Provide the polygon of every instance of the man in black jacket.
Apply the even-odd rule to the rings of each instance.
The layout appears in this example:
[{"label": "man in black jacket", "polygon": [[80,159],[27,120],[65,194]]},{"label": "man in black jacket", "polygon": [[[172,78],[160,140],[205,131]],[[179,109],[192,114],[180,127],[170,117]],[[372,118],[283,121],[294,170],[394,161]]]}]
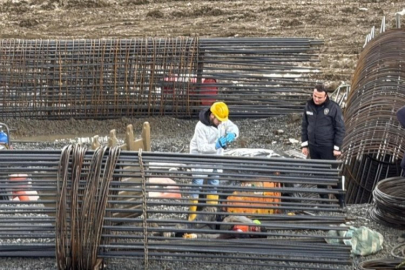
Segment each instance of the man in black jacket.
[{"label": "man in black jacket", "polygon": [[[302,120],[302,153],[312,159],[318,159],[335,160],[337,156],[341,156],[341,148],[345,134],[345,127],[342,112],[340,106],[334,101],[330,100],[323,86],[324,85],[316,85],[313,91],[312,99],[307,102]],[[328,198],[328,194],[321,194],[321,198]],[[319,188],[325,188],[325,186],[318,185]]]}]

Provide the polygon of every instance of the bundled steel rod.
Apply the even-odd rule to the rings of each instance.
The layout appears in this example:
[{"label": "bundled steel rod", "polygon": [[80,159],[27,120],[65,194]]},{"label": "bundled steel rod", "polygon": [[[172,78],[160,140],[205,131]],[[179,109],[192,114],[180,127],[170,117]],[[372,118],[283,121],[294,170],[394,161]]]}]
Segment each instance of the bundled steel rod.
[{"label": "bundled steel rod", "polygon": [[[58,189],[56,211],[56,239],[57,261],[59,269],[94,269],[97,263],[97,256],[99,247],[101,240],[101,233],[104,220],[110,185],[120,150],[120,148],[112,148],[108,154],[105,162],[103,162],[106,152],[106,147],[100,147],[95,152],[86,178],[83,178],[81,171],[86,148],[69,146],[62,150],[62,154],[60,164],[60,170],[58,173]],[[79,180],[85,180],[85,186],[81,185]],[[68,181],[69,170],[72,169],[71,177]],[[72,160],[72,166],[69,166],[69,160]]]},{"label": "bundled steel rod", "polygon": [[4,117],[23,117],[49,119],[87,118],[96,119],[116,118],[124,116],[143,116],[170,115],[180,117],[192,117],[204,106],[210,105],[214,100],[224,100],[229,104],[234,117],[258,117],[295,112],[300,112],[308,96],[308,90],[314,85],[310,81],[311,74],[320,72],[311,66],[317,60],[316,51],[323,42],[306,38],[224,38],[202,39],[191,38],[161,39],[146,38],[142,39],[85,40],[0,40],[0,80],[2,113]]},{"label": "bundled steel rod", "polygon": [[405,30],[395,29],[381,34],[368,44],[361,54],[353,77],[351,89],[344,114],[346,126],[346,136],[344,141],[343,150],[345,162],[343,173],[347,179],[347,202],[352,203],[371,203],[373,190],[378,182],[383,179],[400,175],[401,171],[399,161],[405,151],[404,137],[405,133],[396,118],[396,111],[405,104],[405,86],[404,82],[405,72],[403,65],[405,49],[403,45],[405,41]]},{"label": "bundled steel rod", "polygon": [[[326,269],[341,269],[342,265],[350,265],[350,246],[326,244],[325,239],[342,238],[327,235],[331,224],[337,225],[345,222],[344,214],[333,195],[342,195],[345,191],[334,189],[301,187],[307,184],[319,184],[337,187],[339,180],[339,161],[305,160],[278,158],[255,158],[220,156],[208,156],[168,153],[131,152],[123,151],[118,154],[114,149],[90,151],[78,146],[69,146],[60,151],[26,151],[22,150],[4,151],[0,157],[0,191],[14,200],[4,201],[0,208],[0,256],[56,256],[60,270],[76,264],[77,269],[86,269],[102,258],[111,260],[126,257],[137,263],[143,263],[145,267],[159,261],[167,262],[227,264],[231,257],[237,256],[238,264],[279,267],[292,270],[297,264],[304,269],[311,269],[311,263],[323,263]],[[204,194],[211,194],[213,187],[204,183],[199,193],[196,221],[187,221],[190,205],[189,194],[196,192],[191,180],[198,176],[208,180],[214,173],[221,183],[214,188],[219,196],[217,204],[210,203]],[[298,197],[293,195],[299,193],[313,193],[313,197]],[[319,193],[330,194],[331,199],[320,199]],[[236,226],[247,226],[247,231],[235,230]],[[336,225],[337,231],[347,229]],[[38,200],[24,198],[38,196]],[[19,238],[19,245],[12,242]],[[261,223],[252,223],[256,218]]]}]

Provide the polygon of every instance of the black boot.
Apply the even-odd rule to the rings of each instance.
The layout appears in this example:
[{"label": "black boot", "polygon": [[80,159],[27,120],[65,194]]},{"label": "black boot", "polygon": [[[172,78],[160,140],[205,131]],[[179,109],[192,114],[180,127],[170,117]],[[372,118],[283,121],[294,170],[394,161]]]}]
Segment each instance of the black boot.
[{"label": "black boot", "polygon": [[346,207],[345,199],[345,195],[343,194],[341,195],[337,195],[337,196],[339,203],[340,207],[342,208]]}]

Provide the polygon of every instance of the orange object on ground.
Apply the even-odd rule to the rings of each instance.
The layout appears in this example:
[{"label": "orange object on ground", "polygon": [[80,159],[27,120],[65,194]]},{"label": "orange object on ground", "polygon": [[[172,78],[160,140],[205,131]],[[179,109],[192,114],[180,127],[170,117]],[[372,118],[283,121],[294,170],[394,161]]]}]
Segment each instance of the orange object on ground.
[{"label": "orange object on ground", "polygon": [[[156,191],[149,191],[148,196],[154,198],[173,198],[178,199],[176,198],[181,198],[181,193],[179,193],[179,187],[177,186],[175,181],[169,178],[149,178],[149,183],[164,184],[165,184],[164,189],[165,189],[169,192]],[[160,189],[163,187],[161,186],[157,186],[155,187],[151,187],[151,190],[153,190],[153,188]]]},{"label": "orange object on ground", "polygon": [[29,195],[28,197],[25,192],[26,191],[15,191],[17,192],[13,192],[13,199],[16,198],[20,199],[18,200],[21,201],[30,201]]},{"label": "orange object on ground", "polygon": [[191,233],[192,234],[185,233],[183,236],[183,238],[188,239],[196,239],[197,238],[197,234]]},{"label": "orange object on ground", "polygon": [[[278,206],[281,201],[281,193],[277,191],[266,191],[260,190],[256,191],[252,190],[253,191],[246,191],[240,192],[236,191],[232,193],[232,195],[227,197],[227,212],[234,213],[257,214],[275,214],[280,212],[280,209],[270,208]],[[250,182],[242,184],[242,186],[249,186],[253,188],[255,187],[260,189],[269,188],[276,188],[280,187],[280,183],[266,181],[262,182]],[[254,196],[256,197],[249,197]]]},{"label": "orange object on ground", "polygon": [[[13,194],[13,199],[17,198],[21,201],[30,201],[30,197],[28,196],[27,195],[26,191],[17,190],[12,192]],[[12,174],[9,179],[12,181],[16,182],[17,181],[27,181],[28,175],[26,174]],[[26,186],[22,186],[21,184],[21,188],[23,188]],[[25,182],[24,184],[26,184]]]},{"label": "orange object on ground", "polygon": [[243,232],[260,232],[260,227],[252,225],[237,225],[233,226],[232,230],[234,231]]}]

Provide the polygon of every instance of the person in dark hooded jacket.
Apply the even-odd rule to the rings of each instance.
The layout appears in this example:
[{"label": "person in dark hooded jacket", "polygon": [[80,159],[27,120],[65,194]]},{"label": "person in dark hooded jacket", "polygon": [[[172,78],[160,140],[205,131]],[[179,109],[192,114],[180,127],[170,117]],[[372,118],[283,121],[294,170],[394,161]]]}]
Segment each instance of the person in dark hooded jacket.
[{"label": "person in dark hooded jacket", "polygon": [[[229,114],[229,110],[227,106],[224,102],[214,102],[211,107],[203,109],[199,115],[199,122],[196,124],[195,131],[190,143],[190,154],[201,154],[222,155],[225,148],[239,136],[239,129],[232,121],[228,119]],[[215,186],[219,184],[218,176],[216,174],[216,169],[193,168],[193,184],[195,187],[192,191],[190,205],[191,203],[190,209],[189,220],[191,221],[195,219],[197,206],[199,195],[199,191],[204,181],[204,178],[208,177],[207,184],[214,187],[208,190],[207,201],[208,204],[218,204],[218,197]]]},{"label": "person in dark hooded jacket", "polygon": [[[405,106],[402,106],[397,112],[397,118],[400,123],[403,129],[404,127],[405,129]],[[403,176],[405,176],[405,153],[401,162],[401,167],[403,171]]]},{"label": "person in dark hooded jacket", "polygon": [[[303,154],[313,159],[335,160],[337,156],[341,156],[341,148],[345,134],[345,126],[342,111],[339,105],[335,102],[329,99],[323,85],[316,85],[313,91],[312,99],[309,100],[306,104],[302,120],[302,142],[301,146]],[[328,194],[320,194],[320,198],[328,198]],[[326,186],[318,185],[318,188],[326,188]],[[338,198],[343,205],[342,198]]]}]

